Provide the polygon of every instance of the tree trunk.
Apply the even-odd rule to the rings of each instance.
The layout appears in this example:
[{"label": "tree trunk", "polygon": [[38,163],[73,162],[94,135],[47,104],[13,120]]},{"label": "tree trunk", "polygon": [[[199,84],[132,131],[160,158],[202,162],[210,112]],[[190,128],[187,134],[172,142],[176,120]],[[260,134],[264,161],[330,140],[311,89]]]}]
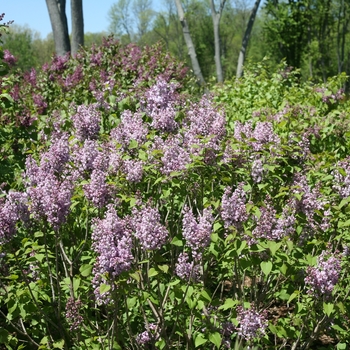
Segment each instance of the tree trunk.
[{"label": "tree trunk", "polygon": [[71,13],[72,33],[72,37],[71,41],[72,53],[74,55],[76,54],[80,47],[84,45],[84,30],[83,11],[82,0],[71,0]]},{"label": "tree trunk", "polygon": [[237,68],[236,74],[236,78],[240,78],[242,76],[243,72],[243,67],[245,59],[247,46],[248,46],[250,36],[254,23],[255,19],[260,3],[261,0],[256,0],[249,19],[245,33],[243,38],[242,45],[240,50]]},{"label": "tree trunk", "polygon": [[50,18],[53,34],[55,45],[56,54],[59,56],[63,56],[64,55],[71,50],[69,37],[67,20],[65,10],[66,0],[46,0],[46,2]]},{"label": "tree trunk", "polygon": [[205,85],[205,81],[203,76],[201,70],[196,54],[195,48],[193,43],[192,40],[189,29],[188,24],[185,18],[183,8],[180,0],[175,0],[175,2],[177,9],[179,19],[183,29],[183,33],[184,37],[188,50],[188,54],[190,55],[192,66],[194,73],[198,80],[198,81],[201,85]]},{"label": "tree trunk", "polygon": [[214,0],[211,0],[210,4],[211,6],[211,11],[213,22],[214,32],[215,54],[215,59],[217,78],[218,83],[222,83],[223,81],[223,73],[220,54],[220,30],[219,26],[222,13],[226,0],[221,0],[220,2],[220,6],[219,11],[216,11],[215,6]]}]

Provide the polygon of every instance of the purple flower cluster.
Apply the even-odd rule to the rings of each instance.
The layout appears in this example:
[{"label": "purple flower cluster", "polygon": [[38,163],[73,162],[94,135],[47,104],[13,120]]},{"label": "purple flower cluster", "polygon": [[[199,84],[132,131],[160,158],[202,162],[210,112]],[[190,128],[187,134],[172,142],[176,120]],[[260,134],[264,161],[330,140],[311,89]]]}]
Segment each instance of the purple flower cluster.
[{"label": "purple flower cluster", "polygon": [[338,162],[337,167],[338,168],[333,171],[334,180],[332,181],[334,182],[333,189],[338,192],[341,197],[345,198],[350,196],[350,158],[346,158],[346,159],[339,162]]},{"label": "purple flower cluster", "polygon": [[159,212],[154,208],[148,205],[138,209],[134,208],[132,214],[131,221],[131,225],[134,231],[135,235],[139,241],[143,249],[148,250],[153,250],[160,249],[166,242],[168,238],[169,234],[167,229],[161,223],[161,218]]},{"label": "purple flower cluster", "polygon": [[85,195],[87,199],[93,203],[97,207],[102,208],[107,202],[110,194],[108,184],[106,183],[107,173],[103,171],[98,169],[94,169],[91,174],[90,181],[89,183],[83,186]]},{"label": "purple flower cluster", "polygon": [[248,341],[254,340],[254,339],[263,337],[266,333],[266,329],[268,325],[267,317],[266,312],[260,313],[254,308],[249,309],[245,309],[239,305],[237,308],[237,319],[239,323],[239,328],[237,326],[238,334]]},{"label": "purple flower cluster", "polygon": [[95,289],[95,293],[97,300],[106,300],[106,298],[101,298],[100,287],[101,283],[109,283],[104,277],[107,272],[109,277],[112,280],[122,273],[130,269],[134,259],[132,253],[132,236],[125,220],[119,218],[115,209],[110,204],[106,213],[104,219],[95,219],[93,222],[92,247],[97,254],[97,257],[94,269],[95,275],[93,282]]},{"label": "purple flower cluster", "polygon": [[147,326],[149,330],[143,332],[137,335],[136,340],[136,342],[140,345],[146,344],[152,341],[152,340],[156,340],[159,338],[159,334],[157,331],[157,325],[151,323]]},{"label": "purple flower cluster", "polygon": [[322,98],[322,101],[326,103],[334,103],[343,99],[344,99],[345,95],[344,94],[344,89],[339,89],[336,93],[332,93],[325,88],[319,87],[314,89],[316,90],[315,91],[321,94]]},{"label": "purple flower cluster", "polygon": [[259,151],[263,149],[265,145],[270,143],[279,144],[280,140],[278,136],[274,133],[272,124],[269,122],[257,122],[253,131],[251,122],[246,122],[248,123],[243,124],[236,120],[234,127],[234,136],[237,140],[242,142],[246,139],[248,140],[247,142],[253,147],[254,151]]},{"label": "purple flower cluster", "polygon": [[87,106],[85,105],[81,105],[77,107],[77,111],[72,117],[74,127],[76,131],[76,135],[79,140],[83,141],[86,139],[92,139],[96,138],[99,132],[100,128],[101,115],[97,109],[95,104],[91,104]]},{"label": "purple flower cluster", "polygon": [[294,193],[299,195],[302,198],[296,202],[296,210],[301,212],[305,214],[309,224],[312,228],[316,229],[316,223],[314,219],[314,215],[316,211],[323,211],[325,202],[321,200],[321,196],[320,192],[317,187],[311,189],[307,182],[306,176],[302,175],[297,175],[294,184],[295,188]]},{"label": "purple flower cluster", "polygon": [[72,157],[74,163],[78,169],[80,173],[91,172],[94,168],[94,162],[97,157],[99,153],[98,149],[98,145],[96,141],[94,140],[88,140],[87,138],[81,148],[77,145],[75,145],[75,148]]},{"label": "purple flower cluster", "polygon": [[274,240],[282,238],[276,235],[276,233],[280,233],[280,231],[273,230],[277,222],[276,217],[276,210],[272,206],[269,197],[265,204],[265,206],[260,208],[260,216],[257,222],[256,226],[252,232],[253,238],[249,243],[256,243],[256,239],[265,238],[269,240]]},{"label": "purple flower cluster", "polygon": [[64,133],[55,136],[49,150],[41,155],[40,165],[38,166],[34,159],[29,156],[26,161],[26,170],[25,174],[27,183],[27,192],[31,204],[30,211],[36,219],[46,217],[47,221],[56,229],[64,223],[69,212],[74,185],[69,176],[65,176],[66,166],[70,158],[68,140],[68,135]]},{"label": "purple flower cluster", "polygon": [[70,330],[73,331],[78,330],[80,326],[83,322],[83,318],[80,314],[80,309],[81,309],[83,305],[81,301],[79,300],[73,300],[75,299],[70,297],[67,302],[66,305],[66,312],[65,316],[67,320],[68,324],[70,324]]},{"label": "purple flower cluster", "polygon": [[122,169],[123,167],[123,171],[126,175],[126,179],[131,182],[137,183],[141,181],[143,176],[143,164],[144,162],[140,160],[136,160],[130,159],[129,160],[125,160],[124,159]]},{"label": "purple flower cluster", "polygon": [[193,104],[187,112],[188,126],[184,136],[185,144],[187,144],[192,154],[198,155],[204,149],[216,151],[220,148],[220,144],[226,134],[226,121],[225,117],[221,111],[214,107],[208,96],[204,96],[198,103]]},{"label": "purple flower cluster", "polygon": [[17,58],[16,58],[11,54],[9,50],[5,49],[3,52],[4,56],[3,58],[4,62],[8,64],[10,66],[14,66],[16,64],[17,60]]},{"label": "purple flower cluster", "polygon": [[125,110],[121,115],[121,119],[120,123],[116,128],[111,131],[111,137],[121,144],[124,148],[128,148],[131,141],[134,140],[140,145],[144,143],[146,139],[148,133],[148,129],[147,125],[143,122],[142,117],[142,113],[133,113],[129,110]]},{"label": "purple flower cluster", "polygon": [[165,80],[161,78],[158,78],[156,84],[151,87],[145,94],[146,101],[145,102],[146,108],[146,112],[152,117],[151,127],[158,130],[165,131],[173,131],[178,128],[178,124],[175,120],[176,113],[179,100],[176,90],[179,86],[175,83],[169,83]]},{"label": "purple flower cluster", "polygon": [[182,230],[183,236],[186,241],[186,245],[191,248],[193,257],[197,260],[201,258],[203,250],[210,244],[210,236],[212,232],[212,227],[214,219],[210,208],[205,208],[202,215],[200,215],[198,221],[194,216],[191,209],[186,206],[183,210]]},{"label": "purple flower cluster", "polygon": [[278,219],[272,233],[275,238],[280,239],[283,237],[292,235],[295,231],[295,230],[294,226],[296,221],[295,212],[295,206],[291,203],[287,203],[287,204],[283,209],[282,213]]},{"label": "purple flower cluster", "polygon": [[48,105],[43,96],[38,94],[33,94],[33,102],[34,104],[37,108],[38,114],[43,114],[45,113],[48,106]]},{"label": "purple flower cluster", "polygon": [[305,282],[308,286],[309,290],[308,292],[316,296],[320,296],[324,295],[328,297],[331,295],[333,290],[339,279],[340,271],[341,273],[340,257],[336,255],[332,254],[327,251],[322,251],[321,255],[318,257],[316,266],[309,266],[307,269],[307,275],[305,278]]},{"label": "purple flower cluster", "polygon": [[221,204],[221,216],[224,221],[225,227],[227,228],[231,226],[236,226],[237,229],[240,225],[240,224],[244,222],[248,219],[248,215],[246,207],[247,200],[246,199],[246,194],[243,188],[242,182],[234,191],[229,186],[225,189]]},{"label": "purple flower cluster", "polygon": [[179,255],[178,260],[175,267],[175,272],[177,276],[186,281],[190,281],[195,282],[199,281],[201,276],[201,266],[193,261],[189,263],[189,258],[188,253],[184,252]]},{"label": "purple flower cluster", "polygon": [[264,164],[262,159],[260,158],[256,158],[258,159],[254,159],[252,164],[251,175],[252,178],[255,183],[259,183],[262,181],[264,172]]},{"label": "purple flower cluster", "polygon": [[16,231],[16,223],[20,220],[26,222],[29,220],[28,203],[28,197],[26,193],[11,191],[7,195],[6,200],[0,203],[0,244],[3,244],[8,241],[12,238]]}]

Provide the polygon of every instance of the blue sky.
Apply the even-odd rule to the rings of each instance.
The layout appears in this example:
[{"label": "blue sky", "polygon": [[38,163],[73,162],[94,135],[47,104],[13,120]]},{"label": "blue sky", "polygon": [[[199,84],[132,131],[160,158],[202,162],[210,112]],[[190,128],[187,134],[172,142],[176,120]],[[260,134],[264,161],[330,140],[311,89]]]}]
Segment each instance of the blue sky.
[{"label": "blue sky", "polygon": [[[4,22],[14,20],[14,24],[22,26],[27,25],[32,29],[40,33],[43,40],[51,31],[51,26],[45,0],[0,0],[0,13],[5,13]],[[83,0],[84,24],[84,28],[85,32],[98,32],[107,31],[109,23],[107,14],[112,5],[117,0]],[[70,1],[66,0],[66,10],[69,29],[70,27]],[[161,4],[161,0],[153,0],[153,6],[154,10],[158,10],[157,5]]]}]

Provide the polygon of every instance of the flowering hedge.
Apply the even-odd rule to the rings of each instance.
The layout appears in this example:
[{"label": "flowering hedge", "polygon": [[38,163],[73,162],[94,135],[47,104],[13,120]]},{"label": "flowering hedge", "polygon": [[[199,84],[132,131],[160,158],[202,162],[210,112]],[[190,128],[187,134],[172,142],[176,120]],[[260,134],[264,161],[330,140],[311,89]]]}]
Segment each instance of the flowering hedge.
[{"label": "flowering hedge", "polygon": [[[344,349],[349,338],[349,277],[348,248],[350,168],[347,115],[349,104],[341,90],[342,76],[322,87],[299,83],[296,74],[282,66],[272,75],[262,66],[248,71],[242,80],[212,88],[212,94],[198,96],[182,66],[155,47],[142,50],[134,46],[123,47],[109,38],[102,47],[80,52],[75,58],[56,58],[39,72],[31,71],[22,76],[14,74],[1,84],[12,95],[13,103],[1,110],[1,117],[10,138],[1,142],[10,157],[1,199],[0,232],[0,341],[9,348],[46,349],[149,349],[278,348],[307,349],[314,346]],[[24,136],[15,149],[12,144],[17,132]]]}]

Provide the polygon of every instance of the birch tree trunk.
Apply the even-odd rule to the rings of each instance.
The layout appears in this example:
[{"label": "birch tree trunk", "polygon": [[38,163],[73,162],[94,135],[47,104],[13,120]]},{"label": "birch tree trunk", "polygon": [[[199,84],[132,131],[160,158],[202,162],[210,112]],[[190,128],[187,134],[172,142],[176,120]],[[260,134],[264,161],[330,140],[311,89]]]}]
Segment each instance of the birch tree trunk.
[{"label": "birch tree trunk", "polygon": [[79,49],[80,47],[84,45],[84,30],[83,11],[82,0],[71,0],[71,13],[72,33],[71,44],[72,54],[75,55]]},{"label": "birch tree trunk", "polygon": [[55,45],[56,54],[59,56],[62,56],[71,51],[68,29],[67,19],[65,10],[66,0],[46,0],[46,2],[50,18],[53,34]]},{"label": "birch tree trunk", "polygon": [[193,70],[196,77],[200,85],[205,85],[205,81],[203,76],[201,70],[197,57],[195,49],[190,33],[189,29],[188,24],[185,18],[183,8],[180,0],[175,0],[175,6],[176,4],[179,19],[182,26],[184,38],[188,49],[188,53],[190,56]]},{"label": "birch tree trunk", "polygon": [[212,18],[213,22],[214,33],[215,53],[215,62],[216,68],[217,80],[218,84],[223,82],[223,73],[221,61],[220,48],[220,21],[222,13],[226,0],[220,0],[219,10],[218,11],[216,10],[214,0],[211,0],[210,2]]},{"label": "birch tree trunk", "polygon": [[260,3],[261,0],[256,0],[250,16],[242,42],[242,44],[239,55],[238,63],[237,65],[236,78],[240,78],[242,76],[243,72],[243,67],[245,59],[247,49],[251,32],[253,27],[256,16]]}]

